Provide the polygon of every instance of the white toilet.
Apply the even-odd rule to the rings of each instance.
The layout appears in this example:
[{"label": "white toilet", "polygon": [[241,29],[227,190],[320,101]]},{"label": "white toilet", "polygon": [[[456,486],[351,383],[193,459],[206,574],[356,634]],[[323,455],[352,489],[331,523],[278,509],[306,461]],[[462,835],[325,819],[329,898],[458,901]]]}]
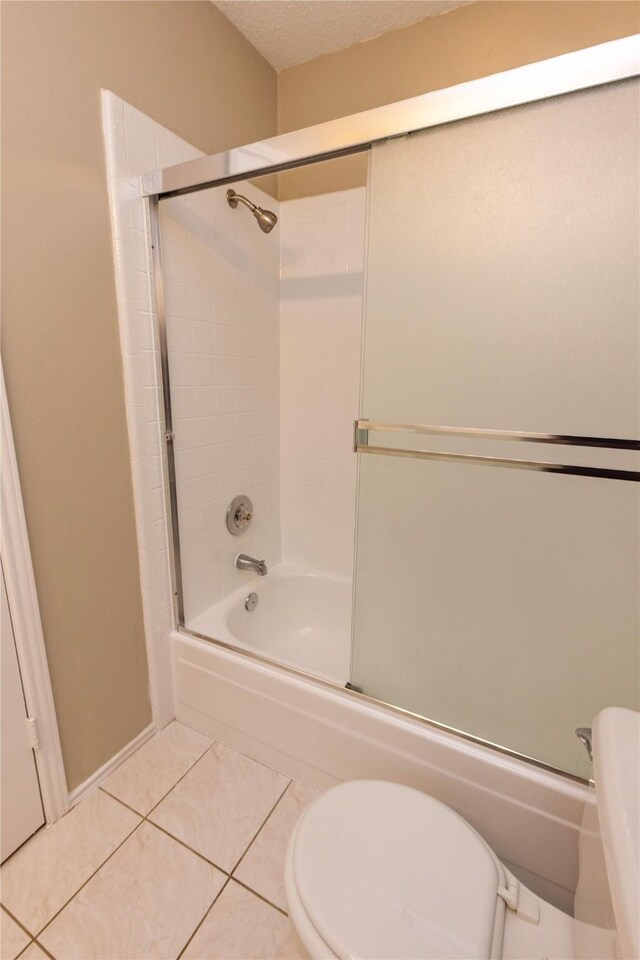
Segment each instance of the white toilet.
[{"label": "white toilet", "polygon": [[593,725],[596,795],[616,930],[600,928],[574,919],[532,893],[507,870],[481,836],[455,811],[428,795],[400,784],[378,781],[349,781],[330,789],[304,811],[290,838],[285,869],[285,881],[290,917],[311,958],[368,958],[372,960],[424,960],[508,958],[514,960],[581,958],[635,960],[640,957],[639,798],[640,714],[619,708],[609,708],[598,715]]}]

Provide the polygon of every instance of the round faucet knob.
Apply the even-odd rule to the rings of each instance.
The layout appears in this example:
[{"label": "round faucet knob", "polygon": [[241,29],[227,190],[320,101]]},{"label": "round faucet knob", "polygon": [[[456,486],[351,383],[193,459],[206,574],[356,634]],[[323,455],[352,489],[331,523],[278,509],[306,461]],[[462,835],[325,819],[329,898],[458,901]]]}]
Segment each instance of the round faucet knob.
[{"label": "round faucet knob", "polygon": [[226,523],[228,531],[235,536],[240,536],[247,529],[251,522],[253,517],[253,504],[249,497],[245,495],[240,495],[235,497],[229,506],[227,512]]}]

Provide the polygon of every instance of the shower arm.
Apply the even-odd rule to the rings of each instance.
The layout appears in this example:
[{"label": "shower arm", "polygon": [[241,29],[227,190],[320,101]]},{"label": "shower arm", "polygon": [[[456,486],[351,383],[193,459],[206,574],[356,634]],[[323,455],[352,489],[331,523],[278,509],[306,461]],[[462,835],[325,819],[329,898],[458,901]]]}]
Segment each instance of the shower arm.
[{"label": "shower arm", "polygon": [[232,190],[227,190],[227,198],[229,205],[235,208],[239,202],[240,202],[247,206],[252,213],[259,209],[258,206],[243,196],[238,194]]}]

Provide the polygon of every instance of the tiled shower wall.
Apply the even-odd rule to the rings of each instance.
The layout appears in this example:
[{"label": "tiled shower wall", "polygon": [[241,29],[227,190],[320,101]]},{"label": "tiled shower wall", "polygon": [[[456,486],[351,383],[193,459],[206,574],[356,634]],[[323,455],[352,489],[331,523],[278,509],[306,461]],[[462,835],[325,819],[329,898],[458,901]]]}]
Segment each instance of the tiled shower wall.
[{"label": "tiled shower wall", "polygon": [[316,567],[334,574],[352,576],[353,564],[356,482],[356,458],[352,449],[354,420],[358,417],[363,291],[364,236],[366,191],[365,187],[281,203],[280,360],[280,400],[282,492],[282,553],[285,560]]},{"label": "tiled shower wall", "polygon": [[[280,204],[250,184],[235,186],[278,214],[281,221],[269,235],[262,234],[247,210],[228,208],[223,190],[210,191],[162,204],[162,235],[167,301],[183,558],[187,572],[188,615],[192,616],[243,582],[247,575],[236,571],[232,561],[239,549],[265,557],[272,565],[282,558],[348,576],[352,569],[356,460],[351,451],[351,421],[357,417],[365,191],[354,190]],[[173,625],[162,458],[160,368],[153,312],[152,275],[144,200],[139,196],[141,174],[200,156],[200,152],[110,92],[103,90],[103,125],[113,233],[118,303],[150,683],[154,722],[162,727],[173,715],[169,638]],[[251,494],[257,514],[250,534],[231,539],[223,523],[227,504],[238,491]]]},{"label": "tiled shower wall", "polygon": [[[250,578],[235,568],[235,555],[241,551],[266,560],[271,567],[282,559],[342,575],[352,575],[356,468],[352,448],[352,422],[358,414],[359,372],[363,281],[365,189],[358,189],[280,204],[252,184],[237,184],[235,189],[278,214],[279,225],[265,236],[245,208],[230,209],[223,187],[167,202],[160,207],[185,611],[186,623]],[[237,539],[226,531],[225,516],[228,503],[240,492],[251,496],[255,512],[250,530]]]},{"label": "tiled shower wall", "polygon": [[[233,210],[226,201],[226,188],[218,188],[161,203],[161,230],[181,552],[186,623],[249,579],[248,575],[236,569],[234,561],[238,551],[265,559],[270,567],[280,562],[279,411],[279,227],[264,235],[248,210],[242,205]],[[254,518],[248,531],[239,537],[230,536],[225,524],[226,510],[231,500],[240,493],[248,494],[254,504]],[[233,188],[278,215],[278,202],[252,184],[238,183]]]},{"label": "tiled shower wall", "polygon": [[145,206],[140,194],[140,176],[145,172],[202,156],[200,152],[110,92],[102,90],[102,105],[107,175],[111,211],[118,309],[124,378],[126,411],[129,436],[144,618],[153,720],[161,728],[174,716],[169,639],[173,623],[162,456],[158,346],[153,315],[152,280]]}]

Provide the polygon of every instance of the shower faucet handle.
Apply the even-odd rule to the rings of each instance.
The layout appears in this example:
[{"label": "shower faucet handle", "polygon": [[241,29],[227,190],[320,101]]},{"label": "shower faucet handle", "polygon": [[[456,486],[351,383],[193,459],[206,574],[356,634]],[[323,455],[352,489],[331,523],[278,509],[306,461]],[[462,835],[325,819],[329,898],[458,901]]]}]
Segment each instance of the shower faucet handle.
[{"label": "shower faucet handle", "polygon": [[226,523],[228,531],[234,536],[239,536],[248,529],[253,517],[253,505],[251,499],[245,495],[241,495],[234,498],[227,510]]}]

